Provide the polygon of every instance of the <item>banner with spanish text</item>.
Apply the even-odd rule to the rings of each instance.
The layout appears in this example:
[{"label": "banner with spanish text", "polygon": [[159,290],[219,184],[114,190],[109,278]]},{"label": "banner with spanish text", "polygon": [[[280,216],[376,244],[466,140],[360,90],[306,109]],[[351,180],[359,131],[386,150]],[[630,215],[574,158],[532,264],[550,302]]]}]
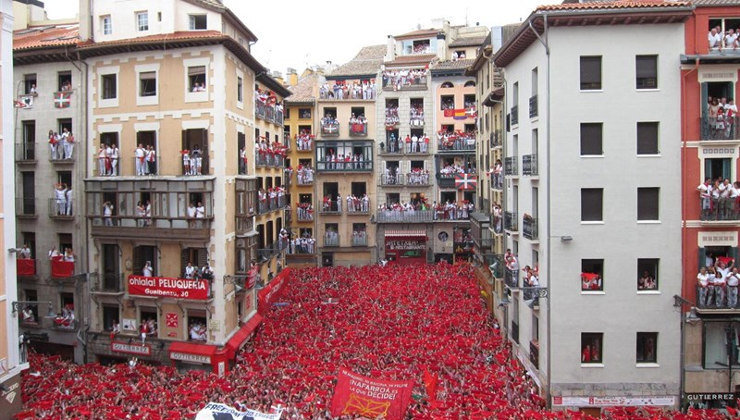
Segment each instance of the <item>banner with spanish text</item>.
[{"label": "banner with spanish text", "polygon": [[209,282],[204,279],[192,279],[161,277],[150,277],[131,275],[128,278],[128,294],[135,295],[159,297],[167,297],[180,299],[201,300],[207,300],[209,297]]},{"label": "banner with spanish text", "polygon": [[211,420],[215,419],[220,420],[279,420],[283,410],[279,408],[276,413],[263,413],[255,410],[249,409],[245,411],[240,411],[225,404],[210,402],[196,414],[195,420]]},{"label": "banner with spanish text", "polygon": [[413,383],[409,381],[391,381],[374,379],[358,375],[346,369],[342,368],[339,373],[331,405],[331,415],[335,417],[354,414],[373,419],[382,418],[390,420],[398,420],[402,419],[410,402]]}]

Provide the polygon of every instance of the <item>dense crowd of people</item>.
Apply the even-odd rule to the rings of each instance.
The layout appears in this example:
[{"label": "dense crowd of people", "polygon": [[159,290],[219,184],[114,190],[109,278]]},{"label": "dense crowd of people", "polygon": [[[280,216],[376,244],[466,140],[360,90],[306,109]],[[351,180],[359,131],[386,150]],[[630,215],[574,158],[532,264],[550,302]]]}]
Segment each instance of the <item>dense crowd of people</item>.
[{"label": "dense crowd of people", "polygon": [[[293,271],[253,341],[239,353],[233,370],[224,377],[202,371],[179,372],[171,366],[149,366],[132,359],[129,363],[106,366],[98,364],[76,365],[57,356],[29,355],[30,368],[23,372],[22,389],[25,408],[15,418],[166,419],[191,419],[208,401],[218,402],[243,410],[247,408],[269,413],[277,406],[284,408],[281,418],[289,420],[310,419],[334,419],[328,412],[340,367],[362,375],[390,380],[409,380],[413,382],[412,398],[404,419],[460,419],[483,420],[497,418],[584,419],[586,414],[568,411],[545,412],[535,384],[500,333],[497,321],[485,312],[471,266],[441,263],[436,265],[311,268]],[[725,418],[717,411],[691,411],[685,415],[653,407],[605,408],[605,419],[714,419]],[[434,377],[438,384],[435,391],[424,378]],[[188,325],[195,340],[199,332],[195,324]],[[345,420],[360,418],[351,414],[338,418]]]},{"label": "dense crowd of people", "polygon": [[705,260],[705,265],[701,267],[697,276],[698,304],[699,307],[738,308],[738,287],[740,284],[740,274],[735,264],[735,259],[730,257],[706,255]]},{"label": "dense crowd of people", "polygon": [[384,220],[389,221],[403,221],[413,217],[418,213],[423,214],[431,212],[433,220],[461,220],[468,219],[470,214],[474,209],[474,205],[470,202],[466,200],[459,202],[452,201],[440,202],[434,202],[430,205],[426,200],[419,200],[415,202],[391,203],[386,203],[380,204],[377,208],[377,212],[382,215]]},{"label": "dense crowd of people", "polygon": [[279,166],[283,165],[285,157],[287,156],[287,151],[284,145],[276,141],[271,142],[264,137],[260,137],[260,141],[256,146],[256,156],[255,156],[257,165],[274,165]]},{"label": "dense crowd of people", "polygon": [[297,150],[301,151],[305,151],[312,150],[312,146],[315,136],[305,130],[303,130],[295,136]]},{"label": "dense crowd of people", "polygon": [[459,130],[454,132],[450,132],[446,130],[441,130],[437,133],[438,145],[439,150],[456,150],[475,149],[475,143],[477,134],[476,130],[466,131]]}]

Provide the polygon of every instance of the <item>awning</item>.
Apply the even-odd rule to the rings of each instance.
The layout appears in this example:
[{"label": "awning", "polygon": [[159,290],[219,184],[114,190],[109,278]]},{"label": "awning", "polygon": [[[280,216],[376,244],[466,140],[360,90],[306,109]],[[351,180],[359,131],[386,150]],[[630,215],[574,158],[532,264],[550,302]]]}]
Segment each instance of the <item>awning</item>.
[{"label": "awning", "polygon": [[257,313],[231,337],[225,346],[229,358],[233,358],[239,350],[243,347],[247,340],[252,334],[263,320],[263,317]]},{"label": "awning", "polygon": [[390,230],[385,232],[385,238],[401,238],[420,239],[427,240],[426,230],[415,230],[411,231],[403,230]]},{"label": "awning", "polygon": [[174,342],[170,345],[169,352],[169,356],[171,360],[181,361],[186,363],[211,364],[217,351],[217,347],[212,345],[189,343],[191,342]]}]

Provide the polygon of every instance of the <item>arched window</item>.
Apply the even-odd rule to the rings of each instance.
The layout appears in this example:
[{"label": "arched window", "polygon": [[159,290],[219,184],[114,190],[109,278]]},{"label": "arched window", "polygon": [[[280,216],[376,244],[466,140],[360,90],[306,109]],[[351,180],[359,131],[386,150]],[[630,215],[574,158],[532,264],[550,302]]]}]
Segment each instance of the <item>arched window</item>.
[{"label": "arched window", "polygon": [[444,88],[453,88],[454,86],[451,82],[447,81],[447,82],[442,83],[441,87]]},{"label": "arched window", "polygon": [[476,82],[471,80],[472,81],[467,81],[464,85],[464,87],[474,87],[476,86]]}]

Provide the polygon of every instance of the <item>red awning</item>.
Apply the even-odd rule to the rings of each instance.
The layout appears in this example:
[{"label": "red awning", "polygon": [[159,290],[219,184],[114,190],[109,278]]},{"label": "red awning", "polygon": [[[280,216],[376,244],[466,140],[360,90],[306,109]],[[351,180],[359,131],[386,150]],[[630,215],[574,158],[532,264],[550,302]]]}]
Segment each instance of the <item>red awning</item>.
[{"label": "red awning", "polygon": [[389,230],[385,232],[385,238],[406,238],[421,239],[426,240],[427,238],[425,230]]},{"label": "red awning", "polygon": [[243,346],[262,321],[263,317],[259,314],[255,314],[249,321],[238,330],[226,344],[225,347],[228,352],[228,357],[232,359]]},{"label": "red awning", "polygon": [[170,346],[169,350],[170,358],[172,359],[179,360],[177,356],[173,357],[173,353],[180,354],[185,354],[201,356],[205,356],[211,359],[216,354],[217,348],[216,346],[203,344],[199,344],[187,342],[173,342]]}]

